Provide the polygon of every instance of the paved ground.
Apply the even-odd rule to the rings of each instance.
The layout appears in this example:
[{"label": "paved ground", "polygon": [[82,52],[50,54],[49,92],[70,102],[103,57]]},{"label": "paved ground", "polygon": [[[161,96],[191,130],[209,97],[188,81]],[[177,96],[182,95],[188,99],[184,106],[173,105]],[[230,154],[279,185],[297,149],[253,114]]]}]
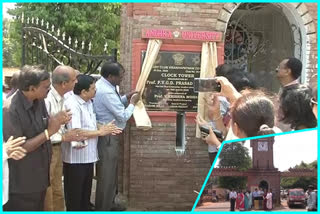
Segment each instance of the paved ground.
[{"label": "paved ground", "polygon": [[[230,202],[226,201],[228,202],[214,202],[216,203],[210,202],[205,202],[200,206],[199,206],[194,210],[197,211],[229,211],[230,209]],[[281,205],[281,206],[274,209],[276,211],[306,211],[306,209],[301,207],[297,207],[291,208],[288,207],[287,204],[286,200],[282,200]]]}]

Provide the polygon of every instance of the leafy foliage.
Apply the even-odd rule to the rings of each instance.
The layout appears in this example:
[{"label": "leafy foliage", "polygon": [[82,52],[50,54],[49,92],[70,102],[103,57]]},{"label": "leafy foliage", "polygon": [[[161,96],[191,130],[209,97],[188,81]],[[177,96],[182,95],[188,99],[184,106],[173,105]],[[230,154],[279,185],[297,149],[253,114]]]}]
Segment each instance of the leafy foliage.
[{"label": "leafy foliage", "polygon": [[[302,188],[306,191],[309,185],[317,186],[317,178],[315,177],[286,177],[281,179],[281,184],[280,184],[284,189],[297,188]],[[304,168],[313,169],[317,169],[317,160],[314,161],[308,164],[303,162],[303,161],[299,164],[292,168],[296,169],[300,169]]]},{"label": "leafy foliage", "polygon": [[15,24],[13,20],[5,19],[3,19],[3,67],[17,67],[20,65],[21,61],[21,37],[20,32],[18,32],[14,26]]},{"label": "leafy foliage", "polygon": [[66,38],[71,37],[73,41],[78,40],[80,45],[83,40],[88,48],[89,42],[92,42],[92,54],[97,54],[99,55],[103,53],[105,43],[108,42],[108,51],[114,48],[119,48],[120,44],[120,23],[121,3],[17,3],[15,8],[8,11],[9,14],[19,18],[14,20],[10,26],[10,33],[6,35],[10,42],[6,41],[4,41],[3,46],[8,46],[9,50],[10,43],[14,43],[19,51],[10,52],[13,56],[4,57],[4,64],[9,65],[14,64],[17,66],[21,65],[19,60],[12,62],[12,59],[21,59],[21,18],[21,14],[24,13],[25,20],[29,17],[39,18],[39,20],[44,20],[44,25],[48,22],[50,27],[54,25],[56,31],[59,27],[61,33],[66,32]]},{"label": "leafy foliage", "polygon": [[234,143],[225,144],[219,156],[220,161],[218,166],[223,167],[227,166],[229,167],[233,166],[240,170],[246,170],[250,168],[251,166],[251,159],[249,155],[249,152],[247,148],[243,146],[243,143],[240,142]]},{"label": "leafy foliage", "polygon": [[[248,148],[244,147],[242,143],[230,143],[224,145],[222,150],[219,156],[220,160],[219,165],[221,167],[235,167],[239,170],[246,170],[250,168],[252,164],[251,157],[250,159]],[[240,177],[222,176],[224,177],[219,177],[218,182],[220,187],[224,188],[233,189],[231,188],[238,189],[243,189],[246,187],[247,179],[246,177]]]}]

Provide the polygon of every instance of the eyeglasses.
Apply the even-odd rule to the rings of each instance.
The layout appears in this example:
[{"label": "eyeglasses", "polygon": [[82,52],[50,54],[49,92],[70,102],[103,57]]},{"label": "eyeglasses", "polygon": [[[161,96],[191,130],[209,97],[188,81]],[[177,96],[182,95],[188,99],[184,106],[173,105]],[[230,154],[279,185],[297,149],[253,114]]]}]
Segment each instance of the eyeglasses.
[{"label": "eyeglasses", "polygon": [[316,102],[315,98],[311,98],[310,101],[310,106],[313,107],[315,105],[317,105],[317,100]]},{"label": "eyeglasses", "polygon": [[283,67],[282,65],[282,68],[279,66],[281,65],[278,65],[275,70],[275,71],[277,74],[280,70],[281,69],[287,69],[287,67]]}]

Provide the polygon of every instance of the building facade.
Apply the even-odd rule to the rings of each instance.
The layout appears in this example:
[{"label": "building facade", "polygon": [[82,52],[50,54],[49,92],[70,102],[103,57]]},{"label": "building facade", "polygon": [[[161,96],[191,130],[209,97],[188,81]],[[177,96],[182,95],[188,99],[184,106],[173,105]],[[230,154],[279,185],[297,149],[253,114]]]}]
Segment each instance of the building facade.
[{"label": "building facade", "polygon": [[[213,32],[223,33],[222,40],[217,42],[218,64],[225,63],[231,64],[244,72],[251,72],[261,80],[258,85],[275,92],[280,88],[275,75],[275,69],[283,58],[290,56],[295,56],[303,61],[303,72],[301,78],[302,83],[310,84],[316,82],[317,64],[317,3],[249,3],[245,4],[239,3],[124,3],[122,7],[121,28],[120,61],[127,71],[121,87],[125,92],[134,89],[141,70],[143,54],[147,47],[148,39],[142,36],[144,29],[168,29],[174,31]],[[130,121],[124,135],[119,172],[119,190],[129,199],[129,206],[142,210],[191,210],[197,195],[194,191],[199,191],[210,168],[208,157],[207,145],[196,137],[195,112],[186,113],[184,131],[185,129],[185,140],[181,149],[177,143],[177,116],[175,111],[148,111],[152,124],[152,129],[145,131],[136,128],[134,120]],[[167,40],[163,38],[160,52],[168,51],[201,53],[202,41]]]}]

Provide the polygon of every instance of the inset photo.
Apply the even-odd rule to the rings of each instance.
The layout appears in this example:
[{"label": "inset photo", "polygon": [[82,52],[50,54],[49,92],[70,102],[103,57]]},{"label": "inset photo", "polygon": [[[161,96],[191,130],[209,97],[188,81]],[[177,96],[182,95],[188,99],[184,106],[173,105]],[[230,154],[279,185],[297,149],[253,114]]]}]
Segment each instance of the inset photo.
[{"label": "inset photo", "polygon": [[225,143],[219,155],[211,174],[197,203],[195,211],[258,211],[262,210],[269,211],[317,211],[317,130],[281,135],[231,143]]}]

